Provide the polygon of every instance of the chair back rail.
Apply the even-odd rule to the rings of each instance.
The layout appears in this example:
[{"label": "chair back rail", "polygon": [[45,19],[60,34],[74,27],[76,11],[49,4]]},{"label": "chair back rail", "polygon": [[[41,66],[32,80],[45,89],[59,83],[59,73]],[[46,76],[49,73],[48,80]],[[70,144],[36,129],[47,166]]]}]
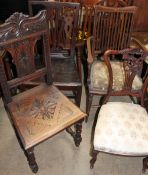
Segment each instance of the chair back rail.
[{"label": "chair back rail", "polygon": [[124,84],[121,91],[117,92],[117,93],[125,95],[140,97],[141,97],[141,105],[144,106],[144,96],[146,92],[148,85],[148,79],[147,70],[145,73],[145,79],[143,80],[143,84],[140,89],[139,87],[137,90],[133,90],[132,86],[133,84],[133,82],[136,76],[141,76],[143,66],[146,56],[148,56],[148,52],[146,52],[140,49],[136,48],[132,49],[114,50],[109,50],[105,52],[104,57],[105,64],[107,65],[108,70],[109,74],[108,85],[108,91],[105,100],[107,102],[109,97],[114,93],[113,86],[113,81],[114,81],[112,68],[110,62],[110,56],[113,55],[119,55],[119,53],[122,57],[123,69],[125,77],[124,78]]},{"label": "chair back rail", "polygon": [[[13,60],[13,63],[15,66],[17,74],[17,78],[7,81],[6,75],[5,74],[5,70],[4,63],[3,59],[0,59],[0,71],[1,75],[0,78],[1,86],[6,104],[12,100],[11,97],[10,89],[19,85],[27,81],[32,81],[30,80],[36,79],[46,76],[47,83],[50,84],[52,83],[50,63],[49,54],[49,48],[48,43],[49,45],[48,33],[49,33],[47,25],[46,15],[46,11],[44,10],[39,13],[34,17],[29,17],[28,15],[24,15],[21,13],[17,13],[17,12],[10,16],[5,22],[5,24],[0,26],[0,50],[4,50],[9,53],[10,53]],[[42,40],[43,44],[43,58],[45,65],[46,66],[41,69],[36,69],[35,62],[35,47],[38,40]]]},{"label": "chair back rail", "polygon": [[128,3],[126,1],[120,0],[100,0],[94,5],[101,5],[111,7],[124,7],[128,6]]},{"label": "chair back rail", "polygon": [[94,42],[92,44],[92,53],[97,52],[97,51],[102,53],[106,50],[110,49],[121,50],[125,48],[128,48],[130,41],[131,34],[133,26],[133,21],[134,15],[137,9],[137,8],[133,6],[129,7],[113,8],[115,7],[106,7],[98,5],[99,6],[95,6],[94,26],[93,29]]},{"label": "chair back rail", "polygon": [[[31,7],[28,9],[32,9],[33,8],[34,5],[38,5],[43,6],[43,8],[47,10],[47,19],[49,23],[50,43],[51,43],[50,47],[52,52],[54,53],[61,52],[64,50],[69,50],[68,53],[70,56],[70,58],[73,58],[75,53],[75,48],[78,23],[80,3],[59,2],[39,1],[30,1],[30,5],[28,6],[32,6],[32,8]],[[32,13],[31,10],[30,13]]]}]

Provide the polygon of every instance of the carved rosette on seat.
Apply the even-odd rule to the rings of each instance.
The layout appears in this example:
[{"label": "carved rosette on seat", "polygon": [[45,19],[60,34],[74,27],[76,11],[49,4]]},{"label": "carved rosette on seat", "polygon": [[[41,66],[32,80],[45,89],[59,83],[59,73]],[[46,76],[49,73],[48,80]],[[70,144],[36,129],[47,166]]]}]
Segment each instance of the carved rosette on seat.
[{"label": "carved rosette on seat", "polygon": [[61,93],[58,89],[53,86],[48,87],[47,85],[43,84],[30,90],[29,94],[26,92],[21,93],[21,94],[14,97],[12,102],[8,104],[8,109],[13,117],[14,123],[15,121],[16,126],[18,126],[19,134],[20,136],[25,149],[27,149],[35,145],[45,139],[48,138],[62,130],[66,127],[71,125],[77,121],[83,119],[84,115],[78,108]]}]

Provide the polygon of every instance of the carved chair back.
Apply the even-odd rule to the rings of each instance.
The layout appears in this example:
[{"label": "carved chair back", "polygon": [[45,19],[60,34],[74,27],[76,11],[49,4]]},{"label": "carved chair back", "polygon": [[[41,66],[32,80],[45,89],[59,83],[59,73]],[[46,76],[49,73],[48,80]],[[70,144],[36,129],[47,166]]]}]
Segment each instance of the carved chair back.
[{"label": "carved chair back", "polygon": [[100,0],[94,5],[100,5],[110,7],[123,7],[128,6],[127,2],[123,0]]},{"label": "carved chair back", "polygon": [[84,1],[82,0],[58,0],[56,1],[63,2],[71,2],[74,3],[72,2],[81,3]]},{"label": "carved chair back", "polygon": [[99,1],[96,1],[92,2],[94,1],[88,2],[90,1],[86,2],[88,1],[81,2],[81,6],[82,10],[81,8],[80,19],[79,17],[80,21],[79,26],[80,26],[79,28],[81,29],[82,33],[80,38],[82,39],[86,39],[92,35],[93,35],[93,31],[94,15],[94,5],[111,6],[116,7],[120,7],[120,6],[124,7],[127,6],[127,3],[121,0],[113,0],[115,1],[111,0],[112,1],[108,0],[97,0]]},{"label": "carved chair back", "polygon": [[134,5],[134,1],[136,0],[123,0],[129,5],[127,6],[131,6]]},{"label": "carved chair back", "polygon": [[96,6],[95,7],[94,23],[93,30],[93,36],[94,38],[92,44],[92,51],[93,57],[95,52],[98,53],[102,53],[107,50],[110,49],[115,49],[120,50],[129,47],[130,39],[133,26],[133,21],[134,15],[137,9],[137,8],[133,6],[129,7],[118,7],[120,8],[114,7],[105,7],[100,5],[98,5]]},{"label": "carved chair back", "polygon": [[[3,25],[0,26],[0,51],[6,50],[5,51],[11,54],[13,60],[13,64],[14,64],[16,68],[17,78],[13,78],[12,80],[7,81],[6,75],[5,72],[5,68],[3,59],[0,59],[0,81],[5,103],[8,103],[12,101],[12,97],[11,90],[26,82],[36,79],[40,78],[44,78],[46,75],[46,80],[48,84],[52,83],[50,63],[49,54],[50,56],[49,43],[49,37],[48,24],[46,18],[46,11],[44,10],[39,13],[34,17],[29,17],[28,15],[24,15],[21,13],[15,13],[8,18]],[[43,48],[43,59],[44,65],[41,69],[37,69],[35,63],[35,47],[38,40],[42,40]]]},{"label": "carved chair back", "polygon": [[[133,91],[133,82],[139,77],[141,77],[142,70],[145,59],[148,54],[148,52],[146,52],[140,49],[136,48],[132,49],[128,49],[120,50],[109,50],[105,52],[104,57],[104,61],[107,66],[107,67],[109,74],[109,83],[107,95],[105,99],[106,103],[107,102],[110,95],[123,95],[134,96],[138,98],[140,98],[141,101],[140,102],[143,107],[144,105],[144,96],[147,90],[148,84],[148,73],[146,70],[145,75],[143,81],[139,79],[138,78],[139,82],[137,88],[136,87]],[[113,55],[120,55],[123,69],[119,70],[122,71],[124,71],[124,80],[123,85],[121,90],[117,91],[113,90],[113,84],[115,76],[113,73],[112,67],[110,61],[110,57]]]},{"label": "carved chair back", "polygon": [[30,6],[32,6],[32,8],[31,7],[28,9],[32,9],[33,8],[33,5],[39,5],[44,7],[47,11],[47,19],[49,23],[49,28],[50,44],[51,52],[54,53],[61,52],[67,50],[68,50],[68,56],[69,54],[70,58],[74,58],[75,48],[77,31],[79,14],[79,10],[80,4],[78,3],[58,2],[40,1],[30,1]]}]

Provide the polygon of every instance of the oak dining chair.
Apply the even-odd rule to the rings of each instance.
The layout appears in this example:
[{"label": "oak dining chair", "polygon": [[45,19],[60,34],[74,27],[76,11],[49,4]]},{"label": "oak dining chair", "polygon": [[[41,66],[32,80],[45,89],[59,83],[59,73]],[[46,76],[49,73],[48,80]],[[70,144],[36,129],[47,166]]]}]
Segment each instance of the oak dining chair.
[{"label": "oak dining chair", "polygon": [[[34,152],[34,147],[44,141],[64,130],[66,130],[73,138],[76,146],[79,146],[82,139],[81,136],[82,124],[85,114],[53,85],[52,76],[52,71],[49,44],[49,31],[47,19],[47,12],[43,10],[33,17],[16,12],[7,19],[4,24],[0,26],[0,52],[5,50],[5,51],[10,53],[13,59],[13,62],[16,68],[17,75],[10,80],[8,80],[5,73],[4,60],[0,58],[0,83],[2,91],[2,97],[4,104],[4,106],[8,114],[17,137],[27,159],[32,172],[36,173],[38,170],[38,166],[35,159]],[[36,66],[35,59],[36,45],[38,41],[41,41],[43,51],[42,60],[44,64],[40,67]],[[32,82],[33,86],[24,86]],[[75,129],[70,128],[73,124]]]}]

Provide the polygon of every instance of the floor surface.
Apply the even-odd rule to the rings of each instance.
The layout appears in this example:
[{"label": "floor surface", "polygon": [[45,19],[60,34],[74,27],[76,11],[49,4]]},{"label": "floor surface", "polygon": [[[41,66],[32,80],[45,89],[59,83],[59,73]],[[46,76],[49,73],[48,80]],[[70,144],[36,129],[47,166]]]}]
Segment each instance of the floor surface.
[{"label": "floor surface", "polygon": [[[99,154],[98,159],[95,164],[94,169],[90,169],[89,165],[90,155],[89,155],[91,144],[91,134],[92,126],[96,109],[92,108],[89,119],[88,123],[83,122],[83,129],[82,136],[83,140],[79,148],[75,147],[74,143],[70,135],[64,131],[50,139],[35,147],[35,152],[36,160],[39,166],[39,170],[37,174],[40,175],[142,175],[142,158],[136,158],[115,156],[107,154],[101,153]],[[30,169],[27,162],[26,158],[18,143],[15,135],[6,113],[1,101],[0,106],[0,175],[29,175],[33,174]],[[83,94],[81,104],[81,109],[85,111],[85,94],[83,90]],[[95,99],[96,103],[98,99]],[[113,98],[112,100],[117,100]]]}]

